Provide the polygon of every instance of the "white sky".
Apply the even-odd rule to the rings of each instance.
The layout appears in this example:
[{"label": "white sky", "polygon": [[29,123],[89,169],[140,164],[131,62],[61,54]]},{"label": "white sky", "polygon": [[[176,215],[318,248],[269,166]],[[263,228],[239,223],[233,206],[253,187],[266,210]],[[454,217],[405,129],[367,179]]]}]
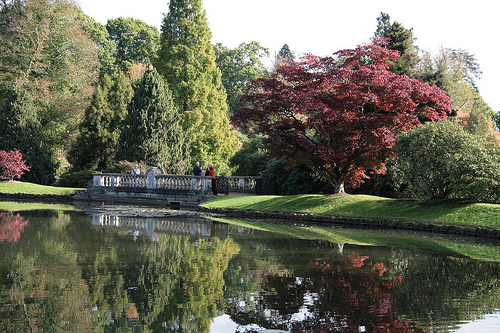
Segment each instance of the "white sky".
[{"label": "white sky", "polygon": [[[203,0],[203,6],[206,11],[209,25],[213,35],[212,43],[218,42],[229,48],[234,48],[243,42],[257,41],[263,46],[268,48],[272,56],[286,43],[295,54],[310,53],[321,56],[329,55],[341,49],[352,48],[369,41],[374,34],[377,24],[376,20],[382,12],[389,14],[392,22],[398,21],[407,29],[413,28],[415,44],[424,50],[436,54],[441,47],[465,50],[474,55],[480,65],[483,74],[477,83],[481,96],[495,111],[500,111],[500,94],[499,83],[500,73],[499,56],[500,46],[497,2],[490,0],[461,1],[451,0],[427,0],[413,1],[391,0],[250,0]],[[79,0],[82,9],[87,14],[103,24],[109,19],[120,17],[140,19],[151,25],[160,28],[164,13],[168,12],[168,0]]]}]

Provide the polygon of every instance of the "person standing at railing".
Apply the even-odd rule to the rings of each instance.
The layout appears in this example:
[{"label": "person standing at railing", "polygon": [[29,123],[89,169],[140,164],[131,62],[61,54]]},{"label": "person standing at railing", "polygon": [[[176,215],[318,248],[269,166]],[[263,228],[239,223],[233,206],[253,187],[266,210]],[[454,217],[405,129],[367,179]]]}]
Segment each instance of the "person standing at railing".
[{"label": "person standing at railing", "polygon": [[[138,165],[136,163],[134,167],[134,168],[131,172],[132,175],[136,176],[140,175],[140,170]],[[138,177],[132,177],[135,178],[131,180],[132,186],[137,187],[139,186],[139,179],[136,178]]]},{"label": "person standing at railing", "polygon": [[134,168],[131,173],[131,174],[135,175],[139,175],[140,174],[140,170],[138,165],[136,164]]},{"label": "person standing at railing", "polygon": [[211,177],[212,177],[211,182],[212,191],[214,195],[217,195],[217,190],[215,174],[215,169],[212,163],[211,162],[206,170],[206,176]]},{"label": "person standing at railing", "polygon": [[157,169],[159,170],[162,175],[163,173],[163,171],[160,163],[157,163]]},{"label": "person standing at railing", "polygon": [[[194,167],[193,170],[193,175],[196,176],[201,176],[203,171],[200,166],[200,162],[196,162]],[[194,184],[194,185],[197,189],[201,189],[202,185],[201,184],[201,180],[196,179],[192,181],[196,182]]]},{"label": "person standing at railing", "polygon": [[194,167],[193,170],[193,175],[197,176],[201,176],[202,174],[202,170],[200,166],[200,162],[196,162]]},{"label": "person standing at railing", "polygon": [[210,163],[208,168],[206,170],[206,176],[213,177],[215,176],[215,170],[213,164]]}]

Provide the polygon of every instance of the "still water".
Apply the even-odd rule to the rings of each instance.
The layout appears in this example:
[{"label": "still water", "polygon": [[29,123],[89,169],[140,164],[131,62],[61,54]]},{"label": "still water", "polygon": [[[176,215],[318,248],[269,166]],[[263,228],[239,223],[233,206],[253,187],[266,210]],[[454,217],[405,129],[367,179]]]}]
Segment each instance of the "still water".
[{"label": "still water", "polygon": [[58,209],[0,212],[0,332],[236,332],[500,332],[500,245],[492,241],[456,238],[418,234],[290,225],[286,224],[233,221],[229,224],[222,221],[192,216],[163,216],[112,211],[85,211]]}]

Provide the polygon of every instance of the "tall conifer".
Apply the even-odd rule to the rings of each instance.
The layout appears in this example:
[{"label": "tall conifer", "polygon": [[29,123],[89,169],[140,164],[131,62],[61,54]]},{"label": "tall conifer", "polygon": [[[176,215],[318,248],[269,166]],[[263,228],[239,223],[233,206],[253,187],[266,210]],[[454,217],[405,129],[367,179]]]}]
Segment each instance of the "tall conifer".
[{"label": "tall conifer", "polygon": [[134,86],[134,96],[129,106],[129,111],[125,119],[120,141],[120,148],[117,154],[118,160],[141,161],[148,165],[154,165],[161,163],[164,171],[168,173],[186,173],[189,162],[187,149],[185,144],[180,115],[172,99],[170,91],[162,78],[153,67],[149,67],[142,78]]},{"label": "tall conifer", "polygon": [[162,24],[161,43],[157,67],[168,83],[173,95],[174,100],[182,112],[184,127],[189,139],[189,146],[191,158],[204,164],[214,163],[219,173],[226,173],[231,172],[228,161],[231,156],[239,149],[240,144],[230,126],[227,110],[226,94],[221,82],[221,73],[216,64],[216,58],[214,48],[211,42],[211,34],[201,0],[171,0],[169,7],[169,11]]},{"label": "tall conifer", "polygon": [[99,86],[95,89],[91,104],[86,110],[84,120],[80,123],[79,134],[75,144],[73,148],[70,152],[69,160],[72,165],[74,170],[97,170],[101,171],[107,167],[113,159],[116,153],[121,129],[122,122],[127,114],[127,106],[132,97],[132,90],[130,82],[122,72],[113,81],[106,73],[102,78]]}]

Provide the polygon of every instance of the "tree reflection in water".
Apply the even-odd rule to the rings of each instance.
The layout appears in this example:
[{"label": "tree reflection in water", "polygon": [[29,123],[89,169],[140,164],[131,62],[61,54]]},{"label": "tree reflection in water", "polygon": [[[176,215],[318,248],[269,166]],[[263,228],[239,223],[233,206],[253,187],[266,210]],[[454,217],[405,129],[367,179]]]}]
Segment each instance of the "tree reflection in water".
[{"label": "tree reflection in water", "polygon": [[[2,215],[2,224],[17,225],[5,240],[16,240],[0,242],[0,331],[107,332],[209,332],[214,318],[228,314],[239,332],[255,332],[263,328],[300,332],[418,332],[448,330],[448,326],[500,308],[499,263],[400,248],[367,247],[335,244],[325,241],[300,240],[208,222],[143,221],[130,219],[129,225],[115,219],[113,227],[95,228],[84,213],[52,211]],[[167,233],[161,225],[171,225],[178,233]],[[184,230],[198,230],[194,238]],[[133,230],[142,230],[134,237]]]},{"label": "tree reflection in water", "polygon": [[254,332],[253,323],[269,329],[283,329],[293,332],[407,332],[448,331],[448,326],[457,325],[460,321],[472,320],[480,313],[493,313],[500,305],[500,291],[498,287],[500,268],[498,263],[480,262],[470,259],[440,256],[431,253],[385,248],[369,248],[344,245],[343,250],[327,242],[269,240],[265,247],[238,240],[242,247],[241,255],[231,263],[225,275],[227,284],[237,286],[239,281],[246,281],[247,287],[226,288],[228,307],[226,311],[240,327],[239,332]]},{"label": "tree reflection in water", "polygon": [[17,241],[21,236],[21,234],[24,228],[29,222],[23,218],[22,218],[20,214],[4,213],[0,213],[0,242],[7,240],[9,243],[13,243]]}]

